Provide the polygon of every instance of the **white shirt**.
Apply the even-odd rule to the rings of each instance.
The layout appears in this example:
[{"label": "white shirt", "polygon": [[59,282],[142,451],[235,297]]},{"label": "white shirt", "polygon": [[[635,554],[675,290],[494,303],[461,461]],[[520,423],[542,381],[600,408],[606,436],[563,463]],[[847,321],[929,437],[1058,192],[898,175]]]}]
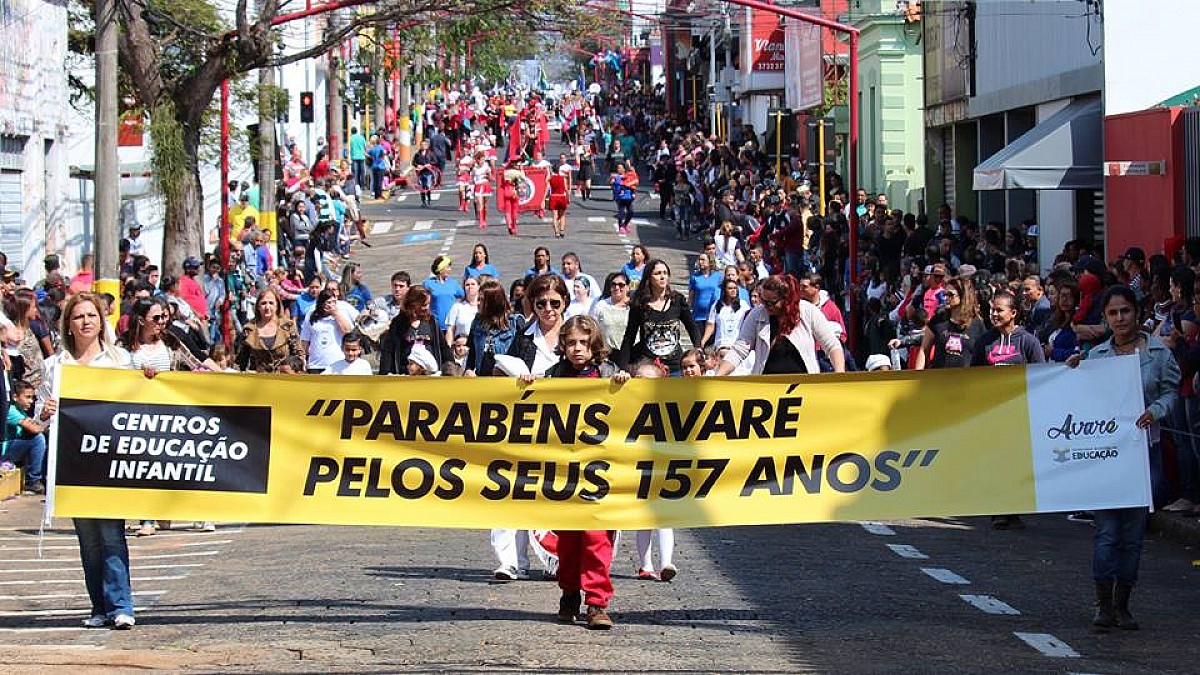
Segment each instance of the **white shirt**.
[{"label": "white shirt", "polygon": [[330,315],[314,322],[310,320],[311,314],[302,323],[300,334],[300,339],[308,343],[308,357],[307,368],[311,370],[325,369],[342,358],[341,340],[344,334],[338,326],[336,320]]},{"label": "white shirt", "polygon": [[736,255],[739,243],[736,237],[719,233],[714,236],[714,241],[717,251],[717,257],[719,265],[723,267],[730,266],[736,266],[738,262]]},{"label": "white shirt", "polygon": [[544,375],[546,371],[560,360],[559,355],[555,353],[556,345],[549,345],[537,321],[535,320],[532,325],[532,329],[534,338],[533,342],[537,349],[532,367],[530,369],[531,373],[538,376]]},{"label": "white shirt", "polygon": [[468,335],[472,324],[478,313],[478,307],[462,300],[454,303],[447,316],[447,326],[450,327],[453,336]]},{"label": "white shirt", "polygon": [[564,319],[568,319],[575,316],[586,315],[590,315],[595,301],[589,296],[586,300],[582,301],[575,299],[567,308],[564,314]]},{"label": "white shirt", "polygon": [[360,357],[351,362],[346,361],[344,358],[333,363],[320,374],[324,375],[372,375],[373,373],[369,362],[365,359]]},{"label": "white shirt", "polygon": [[714,342],[718,348],[732,346],[736,342],[742,321],[750,309],[749,304],[744,302],[740,303],[739,309],[735,310],[729,305],[719,302],[714,304],[709,314],[707,321],[714,325]]},{"label": "white shirt", "polygon": [[171,351],[162,340],[153,343],[141,344],[137,350],[130,353],[131,364],[134,369],[141,369],[148,366],[159,372],[171,371]]}]

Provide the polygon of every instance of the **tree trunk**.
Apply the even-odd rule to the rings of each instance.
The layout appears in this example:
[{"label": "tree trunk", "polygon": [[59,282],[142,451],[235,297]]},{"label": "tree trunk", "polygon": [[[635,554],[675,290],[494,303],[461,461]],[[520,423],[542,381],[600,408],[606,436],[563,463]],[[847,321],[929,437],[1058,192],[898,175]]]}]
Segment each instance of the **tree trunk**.
[{"label": "tree trunk", "polygon": [[206,247],[203,217],[203,192],[199,172],[200,133],[197,125],[185,124],[183,130],[184,148],[188,166],[181,176],[182,184],[178,201],[168,200],[165,211],[164,248],[162,274],[177,277],[182,273],[182,263],[190,255],[200,256]]},{"label": "tree trunk", "polygon": [[257,173],[259,185],[259,202],[256,206],[261,214],[275,212],[275,165],[276,161],[275,138],[275,124],[276,102],[274,96],[274,69],[270,67],[259,68],[259,140]]}]

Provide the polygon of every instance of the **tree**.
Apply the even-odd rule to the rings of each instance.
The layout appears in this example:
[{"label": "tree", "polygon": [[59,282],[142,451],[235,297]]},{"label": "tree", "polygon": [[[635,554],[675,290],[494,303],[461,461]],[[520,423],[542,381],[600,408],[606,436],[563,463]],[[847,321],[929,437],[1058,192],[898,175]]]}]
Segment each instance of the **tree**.
[{"label": "tree", "polygon": [[319,41],[309,49],[281,56],[277,52],[276,20],[296,7],[288,0],[258,0],[256,10],[249,10],[247,0],[238,0],[230,22],[218,12],[216,0],[117,0],[120,22],[120,66],[129,91],[149,113],[155,177],[165,200],[164,269],[179,269],[185,257],[200,253],[204,248],[203,197],[199,174],[203,132],[212,114],[210,107],[221,84],[255,70],[322,56],[348,37],[376,27],[431,22],[450,15],[460,20],[472,16],[505,15],[522,19],[526,25],[567,23],[561,18],[573,10],[566,0],[377,0],[361,11],[340,10],[338,22],[329,22]]}]

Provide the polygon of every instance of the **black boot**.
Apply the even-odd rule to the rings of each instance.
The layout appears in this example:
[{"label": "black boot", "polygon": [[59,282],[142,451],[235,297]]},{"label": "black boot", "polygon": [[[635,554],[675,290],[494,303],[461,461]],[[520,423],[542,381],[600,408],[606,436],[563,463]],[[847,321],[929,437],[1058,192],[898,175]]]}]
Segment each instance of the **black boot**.
[{"label": "black boot", "polygon": [[1131,585],[1120,583],[1116,583],[1114,592],[1113,603],[1118,627],[1123,630],[1138,630],[1139,626],[1137,622],[1131,614],[1129,610],[1129,602],[1132,589]]},{"label": "black boot", "polygon": [[1117,616],[1114,610],[1114,590],[1115,582],[1111,580],[1095,580],[1095,587],[1096,598],[1095,603],[1096,609],[1092,625],[1097,629],[1108,629],[1118,626]]},{"label": "black boot", "polygon": [[560,604],[557,618],[560,623],[571,624],[575,622],[580,612],[581,606],[581,597],[579,593],[564,592],[560,599]]}]

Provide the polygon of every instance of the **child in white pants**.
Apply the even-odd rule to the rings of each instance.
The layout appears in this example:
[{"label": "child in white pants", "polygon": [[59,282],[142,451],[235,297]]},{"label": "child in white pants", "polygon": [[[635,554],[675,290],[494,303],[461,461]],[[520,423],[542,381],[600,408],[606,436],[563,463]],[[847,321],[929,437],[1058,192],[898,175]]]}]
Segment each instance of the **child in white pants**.
[{"label": "child in white pants", "polygon": [[[639,567],[638,578],[644,580],[660,580],[670,582],[677,574],[678,570],[673,563],[674,543],[674,534],[672,529],[668,528],[637,531],[636,539],[639,561]],[[661,565],[660,570],[656,575],[652,557],[652,539],[657,539],[659,558]]]}]

